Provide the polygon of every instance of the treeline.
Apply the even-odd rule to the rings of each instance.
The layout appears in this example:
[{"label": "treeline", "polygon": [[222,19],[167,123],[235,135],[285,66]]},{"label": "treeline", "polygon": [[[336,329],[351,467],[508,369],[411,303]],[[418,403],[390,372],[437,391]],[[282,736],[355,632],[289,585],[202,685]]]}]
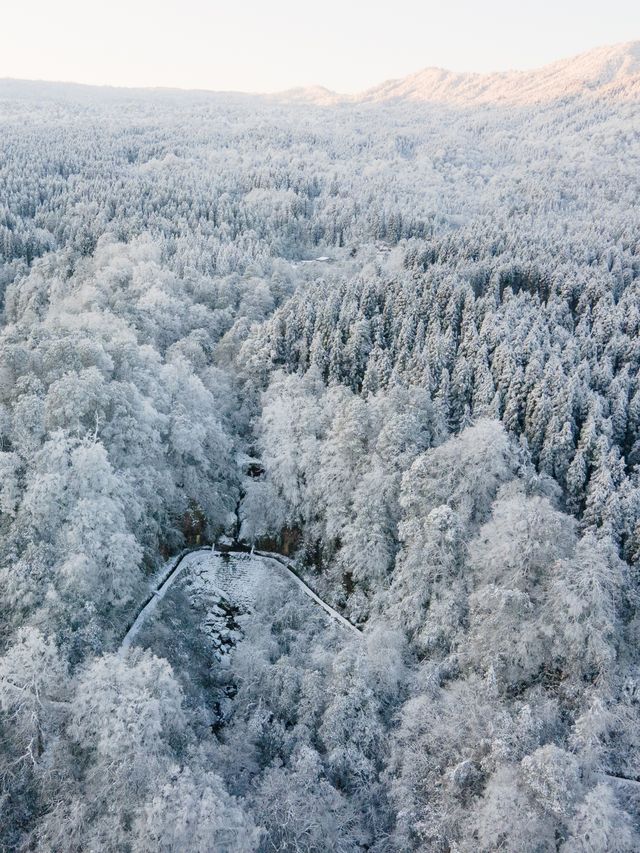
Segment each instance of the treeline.
[{"label": "treeline", "polygon": [[445,431],[455,433],[479,418],[494,417],[525,444],[538,470],[554,478],[561,488],[563,507],[581,519],[583,526],[610,536],[627,561],[637,561],[640,545],[640,495],[637,472],[640,455],[640,246],[631,240],[586,261],[581,253],[549,241],[536,257],[532,242],[525,255],[519,251],[513,234],[504,235],[502,252],[494,250],[498,235],[491,227],[483,240],[484,252],[470,247],[466,231],[430,244],[412,241],[397,250],[391,262],[377,264],[329,289],[322,279],[299,291],[243,346],[242,361],[251,365],[246,382],[265,384],[270,370],[279,369],[295,373],[313,371],[326,383],[343,385],[365,398],[381,390],[415,386],[429,393]]}]

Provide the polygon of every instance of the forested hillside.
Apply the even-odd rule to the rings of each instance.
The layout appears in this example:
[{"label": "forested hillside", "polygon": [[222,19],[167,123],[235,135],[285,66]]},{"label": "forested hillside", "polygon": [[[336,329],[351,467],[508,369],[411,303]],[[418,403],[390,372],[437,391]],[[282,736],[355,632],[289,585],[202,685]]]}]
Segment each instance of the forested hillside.
[{"label": "forested hillside", "polygon": [[[279,97],[104,89],[0,80],[0,850],[81,851],[478,851],[620,853],[640,848],[640,658],[638,654],[640,529],[640,76],[637,44],[604,50],[517,79],[434,81],[427,73],[355,100],[300,93]],[[280,581],[260,574],[251,602],[206,601],[226,626],[224,661],[203,628],[202,601],[185,580],[146,635],[123,649],[120,644],[170,557],[225,535],[232,546],[282,551],[310,586],[361,631],[342,631]]]}]

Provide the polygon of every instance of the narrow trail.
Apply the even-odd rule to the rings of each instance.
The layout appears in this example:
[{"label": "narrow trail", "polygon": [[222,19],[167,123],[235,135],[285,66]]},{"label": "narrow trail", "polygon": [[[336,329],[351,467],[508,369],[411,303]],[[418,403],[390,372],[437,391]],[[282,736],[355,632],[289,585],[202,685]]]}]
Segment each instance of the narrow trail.
[{"label": "narrow trail", "polygon": [[267,552],[257,551],[253,552],[264,560],[268,560],[277,564],[302,591],[343,627],[348,630],[362,636],[362,631],[358,628],[330,605],[318,596],[294,570],[288,560],[280,555]]},{"label": "narrow trail", "polygon": [[121,654],[129,648],[146,620],[155,610],[157,606],[181,573],[185,566],[185,560],[192,555],[209,548],[198,548],[183,551],[169,562],[155,581],[152,590],[141,606],[135,618],[130,624],[120,645],[119,650]]},{"label": "narrow trail", "polygon": [[[280,555],[268,552],[256,551],[249,553],[240,549],[232,549],[226,553],[216,552],[207,546],[184,551],[167,564],[161,574],[156,579],[150,592],[127,629],[119,648],[119,653],[124,654],[130,648],[143,626],[154,612],[160,602],[184,570],[197,565],[204,558],[218,558],[222,563],[234,556],[238,557],[242,556],[249,565],[244,570],[236,579],[236,585],[250,582],[247,576],[251,571],[251,561],[254,560],[286,577],[329,616],[345,629],[361,637],[363,632],[314,592],[295,572],[290,561]],[[231,594],[228,589],[221,589],[227,595]]]}]

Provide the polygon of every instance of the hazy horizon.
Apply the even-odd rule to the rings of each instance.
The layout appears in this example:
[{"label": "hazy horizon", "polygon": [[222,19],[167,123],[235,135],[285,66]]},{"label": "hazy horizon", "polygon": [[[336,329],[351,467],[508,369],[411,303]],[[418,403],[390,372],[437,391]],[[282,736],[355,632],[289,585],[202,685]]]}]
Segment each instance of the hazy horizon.
[{"label": "hazy horizon", "polygon": [[100,83],[87,83],[82,81],[67,79],[51,79],[40,77],[20,77],[0,74],[0,81],[31,84],[49,84],[53,86],[62,86],[113,89],[135,92],[155,91],[220,94],[256,96],[265,96],[283,94],[288,91],[324,89],[338,96],[348,97],[365,93],[370,90],[374,91],[385,84],[403,80],[430,68],[446,72],[485,76],[490,77],[495,74],[523,73],[534,72],[557,63],[609,49],[621,48],[631,45],[640,44],[640,39],[632,39],[625,42],[621,42],[595,45],[591,49],[568,55],[559,56],[539,65],[528,68],[497,68],[484,71],[462,71],[444,66],[429,65],[417,68],[398,78],[386,78],[374,82],[371,87],[352,92],[339,91],[326,86],[322,83],[296,84],[285,89],[268,90],[214,89],[205,87],[170,85],[147,85]]},{"label": "hazy horizon", "polygon": [[62,0],[54,5],[40,0],[28,0],[5,11],[0,42],[0,77],[6,78],[133,88],[163,88],[270,93],[298,87],[321,86],[347,95],[430,66],[468,73],[531,69],[605,45],[628,42],[640,38],[640,11],[629,0],[614,0],[605,7],[602,2],[569,0],[561,7],[546,1],[534,8],[515,8],[504,0],[491,0],[481,5],[464,0],[446,5],[400,0],[391,18],[384,3],[352,4],[347,8],[333,0],[326,2],[321,15],[314,17],[291,0],[282,0],[267,7],[253,0],[232,9],[204,0],[187,0],[180,7],[176,0],[155,4],[149,0],[92,4],[89,8],[78,0]]}]

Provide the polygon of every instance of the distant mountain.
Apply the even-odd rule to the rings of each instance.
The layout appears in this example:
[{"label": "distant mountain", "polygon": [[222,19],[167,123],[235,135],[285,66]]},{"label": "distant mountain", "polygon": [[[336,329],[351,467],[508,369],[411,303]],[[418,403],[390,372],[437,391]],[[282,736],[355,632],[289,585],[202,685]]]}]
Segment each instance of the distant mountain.
[{"label": "distant mountain", "polygon": [[308,87],[298,87],[290,89],[272,96],[275,100],[283,100],[292,103],[313,103],[319,105],[329,105],[346,100],[346,96],[341,95],[323,86],[312,86]]},{"label": "distant mountain", "polygon": [[486,104],[511,105],[541,104],[578,96],[631,101],[640,99],[640,40],[622,44],[603,47],[529,71],[509,71],[489,73],[454,72],[439,68],[429,67],[403,78],[389,80],[355,95],[340,94],[322,86],[300,87],[269,95],[256,93],[224,92],[162,88],[125,88],[68,83],[7,79],[0,79],[0,98],[36,100],[49,99],[93,103],[97,100],[128,101],[171,98],[178,102],[195,98],[205,102],[213,98],[230,103],[254,99],[293,104],[312,104],[321,106],[395,103],[399,102],[448,104],[461,106]]},{"label": "distant mountain", "polygon": [[519,104],[550,101],[577,94],[610,94],[625,97],[631,97],[640,95],[640,41],[627,44],[601,48],[530,71],[514,71],[485,74],[459,73],[433,68],[429,68],[402,79],[389,81],[362,94],[358,99],[365,101],[387,101],[396,99],[464,104],[469,103],[512,103]]},{"label": "distant mountain", "polygon": [[528,103],[542,103],[579,95],[610,97],[627,100],[640,98],[640,41],[599,48],[531,71],[508,71],[482,74],[449,71],[431,67],[400,79],[390,80],[354,96],[341,95],[321,87],[293,90],[278,95],[280,99],[324,105],[342,103],[378,103],[402,101],[464,105],[479,104],[503,104],[524,105]]}]

